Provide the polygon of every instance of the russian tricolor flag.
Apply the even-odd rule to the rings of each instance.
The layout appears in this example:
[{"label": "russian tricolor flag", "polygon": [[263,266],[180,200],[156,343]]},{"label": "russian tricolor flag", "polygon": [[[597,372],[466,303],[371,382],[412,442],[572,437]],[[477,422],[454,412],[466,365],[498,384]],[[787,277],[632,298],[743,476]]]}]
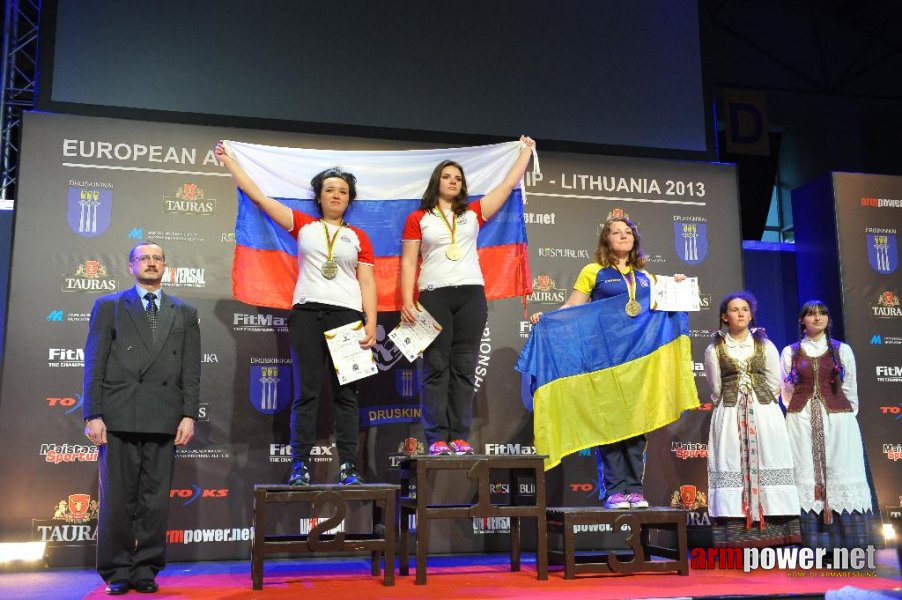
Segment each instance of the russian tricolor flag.
[{"label": "russian tricolor flag", "polygon": [[[522,145],[516,142],[464,148],[398,151],[346,151],[288,148],[233,142],[226,142],[231,154],[265,194],[309,215],[317,215],[310,180],[317,173],[337,165],[357,177],[357,197],[346,212],[346,221],[366,231],[371,239],[376,257],[376,274],[379,311],[394,311],[400,308],[400,289],[399,282],[402,229],[407,215],[417,209],[433,169],[442,160],[451,159],[463,165],[471,200],[478,199],[501,182],[519,155]],[[298,269],[296,240],[264,214],[240,190],[235,233],[236,242],[232,278],[234,298],[252,305],[289,309]],[[522,181],[498,213],[481,229],[477,242],[488,300],[528,295],[532,291],[527,252],[527,239],[523,213],[524,194]]]}]

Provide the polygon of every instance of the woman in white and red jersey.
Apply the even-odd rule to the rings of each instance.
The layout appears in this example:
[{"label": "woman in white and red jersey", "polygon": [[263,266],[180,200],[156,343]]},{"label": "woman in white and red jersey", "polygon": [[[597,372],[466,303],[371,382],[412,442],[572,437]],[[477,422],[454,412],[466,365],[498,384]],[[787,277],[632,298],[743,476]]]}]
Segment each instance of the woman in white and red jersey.
[{"label": "woman in white and red jersey", "polygon": [[221,141],[215,148],[216,156],[230,172],[238,187],[272,219],[297,238],[299,272],[293,296],[293,307],[289,320],[289,335],[293,363],[302,383],[292,403],[291,424],[292,470],[288,483],[294,485],[310,484],[309,461],[316,434],[316,416],[324,367],[328,363],[333,394],[333,420],[340,463],[339,482],[343,484],[362,484],[363,480],[356,466],[358,427],[357,383],[339,385],[323,332],[359,320],[364,320],[365,337],[360,343],[363,348],[373,347],[375,340],[377,296],[374,272],[374,255],[371,243],[366,233],[344,221],[345,212],[356,195],[356,177],[338,168],[329,169],[318,174],[311,180],[315,201],[322,215],[318,218],[295,210],[264,194],[259,187],[227,153]]},{"label": "woman in white and red jersey", "polygon": [[414,289],[418,260],[420,268],[417,284],[420,304],[442,325],[442,332],[424,352],[426,372],[422,385],[422,422],[430,454],[474,454],[473,449],[467,441],[471,424],[476,352],[487,317],[487,304],[484,291],[484,281],[477,252],[477,236],[482,225],[497,213],[523,176],[535,144],[531,137],[521,136],[522,147],[519,156],[502,182],[480,199],[470,202],[463,167],[452,161],[443,161],[436,166],[424,193],[420,208],[409,215],[404,226],[401,265],[402,321],[414,323]]}]

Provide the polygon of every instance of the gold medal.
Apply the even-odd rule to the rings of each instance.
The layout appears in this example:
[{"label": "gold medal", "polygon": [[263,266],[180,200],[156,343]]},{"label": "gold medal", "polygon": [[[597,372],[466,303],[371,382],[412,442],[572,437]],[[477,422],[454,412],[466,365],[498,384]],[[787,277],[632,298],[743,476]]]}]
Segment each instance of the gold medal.
[{"label": "gold medal", "polygon": [[641,311],[641,306],[639,302],[631,298],[625,305],[625,311],[627,315],[631,317],[635,317],[639,315]]},{"label": "gold medal", "polygon": [[635,273],[631,265],[626,272],[620,271],[618,266],[618,271],[623,279],[627,289],[628,297],[628,301],[625,306],[625,312],[630,317],[637,317],[641,312],[641,305],[636,299],[636,286],[637,282]]},{"label": "gold medal", "polygon": [[450,221],[446,218],[440,207],[436,207],[437,216],[439,216],[445,225],[450,235],[450,244],[446,249],[445,253],[447,258],[452,261],[456,261],[460,259],[462,255],[462,251],[456,242],[456,233],[457,217],[452,211],[452,217]]},{"label": "gold medal", "polygon": [[321,220],[325,236],[327,255],[325,260],[321,268],[321,272],[326,279],[332,280],[338,275],[338,268],[337,263],[333,259],[334,245],[343,224],[342,220],[335,232],[330,238],[325,220]]},{"label": "gold medal", "polygon": [[321,272],[325,278],[330,280],[335,278],[338,272],[338,268],[337,263],[333,260],[329,259],[324,262],[321,268]]}]

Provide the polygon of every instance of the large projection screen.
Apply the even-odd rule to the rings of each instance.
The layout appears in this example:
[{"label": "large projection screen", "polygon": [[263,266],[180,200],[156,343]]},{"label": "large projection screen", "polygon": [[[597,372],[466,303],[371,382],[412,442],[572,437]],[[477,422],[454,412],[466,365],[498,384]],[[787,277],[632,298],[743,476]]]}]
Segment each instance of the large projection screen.
[{"label": "large projection screen", "polygon": [[474,142],[528,133],[550,148],[623,154],[712,159],[702,71],[697,2],[642,0],[627,2],[494,2],[463,0],[452,5],[404,0],[387,3],[358,0],[331,2],[272,0],[257,4],[232,0],[200,0],[179,3],[53,0],[45,2],[39,106],[50,111],[209,124],[240,118],[234,124],[322,133],[425,139],[473,138]]}]

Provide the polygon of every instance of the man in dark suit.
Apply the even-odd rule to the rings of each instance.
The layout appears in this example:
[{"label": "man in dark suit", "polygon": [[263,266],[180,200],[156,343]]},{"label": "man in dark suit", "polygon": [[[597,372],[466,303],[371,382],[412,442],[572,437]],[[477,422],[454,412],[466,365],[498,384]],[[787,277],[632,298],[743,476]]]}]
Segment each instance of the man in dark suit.
[{"label": "man in dark suit", "polygon": [[165,266],[165,253],[159,245],[144,241],[130,250],[129,269],[136,286],[98,299],[93,306],[85,349],[84,394],[83,412],[87,438],[99,446],[100,498],[97,543],[97,570],[107,583],[106,593],[119,596],[132,588],[144,593],[157,592],[156,575],[165,565],[166,526],[176,446],[186,445],[193,436],[199,405],[200,359],[200,335],[197,309],[162,291],[161,282]]}]

